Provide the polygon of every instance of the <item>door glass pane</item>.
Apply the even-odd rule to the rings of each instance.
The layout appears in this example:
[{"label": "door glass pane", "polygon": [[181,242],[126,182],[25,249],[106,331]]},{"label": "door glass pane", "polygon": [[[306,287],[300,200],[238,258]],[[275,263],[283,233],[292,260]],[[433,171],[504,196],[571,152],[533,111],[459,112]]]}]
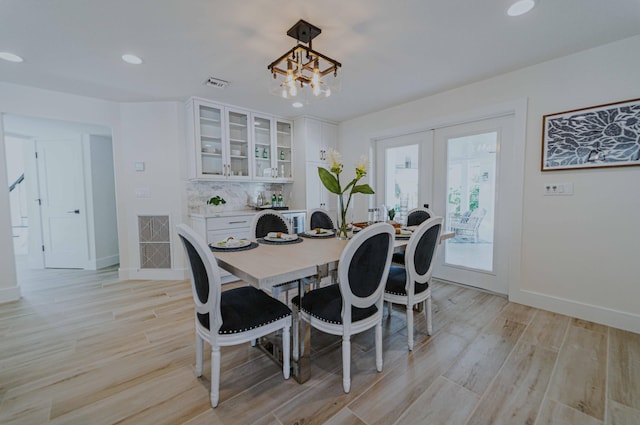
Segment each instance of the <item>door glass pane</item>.
[{"label": "door glass pane", "polygon": [[418,170],[419,148],[419,144],[415,144],[385,149],[385,205],[389,208],[395,209],[396,213],[394,220],[401,223],[405,222],[407,211],[417,207],[418,197],[418,189],[419,175]]},{"label": "door glass pane", "polygon": [[492,272],[493,268],[494,215],[496,186],[496,159],[497,131],[447,139],[447,186],[446,209],[446,226],[449,232],[455,232],[455,237],[447,241],[445,247],[445,263]]}]

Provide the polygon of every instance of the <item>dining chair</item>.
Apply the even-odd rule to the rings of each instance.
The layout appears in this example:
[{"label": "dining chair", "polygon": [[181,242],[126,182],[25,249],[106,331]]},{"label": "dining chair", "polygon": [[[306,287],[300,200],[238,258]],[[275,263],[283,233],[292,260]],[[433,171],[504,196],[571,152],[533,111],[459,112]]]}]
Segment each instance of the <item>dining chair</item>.
[{"label": "dining chair", "polygon": [[[417,226],[435,215],[431,209],[420,207],[419,208],[415,208],[409,211],[407,215],[407,227],[412,226]],[[393,264],[404,265],[405,261],[405,251],[398,251],[393,254],[392,260]]]},{"label": "dining chair", "polygon": [[387,280],[393,247],[394,228],[388,223],[377,223],[362,230],[348,242],[341,255],[338,265],[339,283],[309,291],[302,298],[298,295],[292,299],[294,323],[294,340],[293,358],[297,359],[299,355],[298,346],[300,320],[325,333],[342,336],[343,388],[347,394],[350,390],[350,336],[375,327],[376,367],[379,373],[383,368],[382,349],[382,321],[384,284]]},{"label": "dining chair", "polygon": [[335,227],[334,223],[329,214],[325,209],[319,208],[310,210],[308,214],[309,230],[318,228],[325,229],[334,229]]},{"label": "dining chair", "polygon": [[406,315],[409,351],[413,350],[414,341],[413,332],[413,306],[425,301],[425,310],[427,325],[427,334],[432,335],[431,281],[434,259],[439,242],[442,226],[443,217],[432,217],[418,226],[410,238],[407,244],[404,267],[392,266],[389,272],[384,292],[384,299],[388,304],[389,317],[391,316],[392,304],[401,304],[406,306]]},{"label": "dining chair", "polygon": [[204,240],[193,229],[181,223],[177,228],[177,232],[182,242],[190,268],[192,293],[195,306],[196,354],[196,376],[202,376],[203,362],[203,342],[206,341],[211,347],[211,388],[210,397],[212,406],[217,407],[219,399],[220,367],[220,347],[250,342],[277,331],[282,331],[283,376],[287,380],[290,375],[290,343],[291,311],[286,305],[253,286],[247,286],[221,291],[220,271],[214,256]]},{"label": "dining chair", "polygon": [[[272,210],[263,210],[256,214],[251,222],[250,233],[254,239],[266,237],[271,232],[280,232],[290,234],[291,232],[291,228],[289,222],[285,219],[283,215],[276,211]],[[298,289],[298,281],[291,281],[272,286],[271,291],[273,297],[278,298],[280,294],[284,291],[286,304],[288,304],[288,291],[294,289]]]}]

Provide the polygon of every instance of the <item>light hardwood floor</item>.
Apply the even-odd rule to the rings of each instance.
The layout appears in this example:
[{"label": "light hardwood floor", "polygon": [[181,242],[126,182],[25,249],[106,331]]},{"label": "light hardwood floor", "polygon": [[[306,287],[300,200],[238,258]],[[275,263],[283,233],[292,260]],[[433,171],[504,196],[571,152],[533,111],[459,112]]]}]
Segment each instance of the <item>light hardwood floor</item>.
[{"label": "light hardwood floor", "polygon": [[204,378],[198,379],[194,373],[194,338],[191,290],[187,281],[117,281],[114,269],[98,272],[51,270],[21,274],[22,301],[0,305],[0,424],[265,424],[526,424],[640,424],[640,335],[507,302],[504,298],[466,288],[436,282],[433,289],[434,333],[428,338],[423,315],[417,316],[415,350],[407,352],[404,312],[395,309],[390,320],[384,320],[384,371],[376,374],[373,332],[365,332],[352,339],[352,389],[348,395],[342,391],[340,338],[312,332],[312,379],[303,385],[283,380],[280,369],[249,344],[222,349],[221,404],[214,410],[209,405],[209,361],[205,362]]}]

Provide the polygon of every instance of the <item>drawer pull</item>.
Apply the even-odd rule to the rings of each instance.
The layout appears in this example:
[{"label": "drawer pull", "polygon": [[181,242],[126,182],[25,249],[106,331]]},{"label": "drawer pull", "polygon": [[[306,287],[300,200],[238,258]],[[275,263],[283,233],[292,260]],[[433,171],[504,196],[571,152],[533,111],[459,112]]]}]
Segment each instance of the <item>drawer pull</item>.
[{"label": "drawer pull", "polygon": [[245,221],[231,221],[227,224],[236,224],[247,223],[246,219]]}]

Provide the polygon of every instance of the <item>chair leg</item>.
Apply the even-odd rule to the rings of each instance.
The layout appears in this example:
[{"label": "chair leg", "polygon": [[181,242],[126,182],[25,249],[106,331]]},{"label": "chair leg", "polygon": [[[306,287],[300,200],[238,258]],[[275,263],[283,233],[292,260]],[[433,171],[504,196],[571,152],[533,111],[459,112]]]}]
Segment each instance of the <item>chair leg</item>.
[{"label": "chair leg", "polygon": [[286,325],[283,330],[283,334],[282,338],[283,344],[283,371],[284,379],[289,379],[291,371],[290,360],[291,346],[290,326]]},{"label": "chair leg", "polygon": [[292,356],[293,360],[297,362],[299,359],[299,322],[298,311],[294,304],[292,309],[292,313],[293,341]]},{"label": "chair leg", "polygon": [[390,301],[388,301],[387,304],[388,316],[387,316],[390,320],[392,313],[392,309],[393,303]]},{"label": "chair leg", "polygon": [[216,407],[218,405],[219,397],[220,365],[220,346],[212,346],[211,361],[211,403],[212,407]]},{"label": "chair leg", "polygon": [[196,366],[195,370],[197,378],[198,377],[202,376],[203,362],[203,340],[201,336],[196,333]]},{"label": "chair leg", "polygon": [[407,305],[406,312],[407,327],[408,339],[408,347],[411,352],[413,349],[414,344],[413,325],[413,305]]},{"label": "chair leg", "polygon": [[432,304],[431,297],[430,297],[426,299],[426,309],[425,307],[426,312],[427,328],[427,333],[428,335],[432,335]]},{"label": "chair leg", "polygon": [[376,367],[378,372],[382,372],[383,368],[382,348],[382,326],[381,321],[377,323],[375,330],[376,360]]},{"label": "chair leg", "polygon": [[343,388],[345,393],[349,393],[350,389],[350,335],[344,335],[342,343],[343,377]]}]

